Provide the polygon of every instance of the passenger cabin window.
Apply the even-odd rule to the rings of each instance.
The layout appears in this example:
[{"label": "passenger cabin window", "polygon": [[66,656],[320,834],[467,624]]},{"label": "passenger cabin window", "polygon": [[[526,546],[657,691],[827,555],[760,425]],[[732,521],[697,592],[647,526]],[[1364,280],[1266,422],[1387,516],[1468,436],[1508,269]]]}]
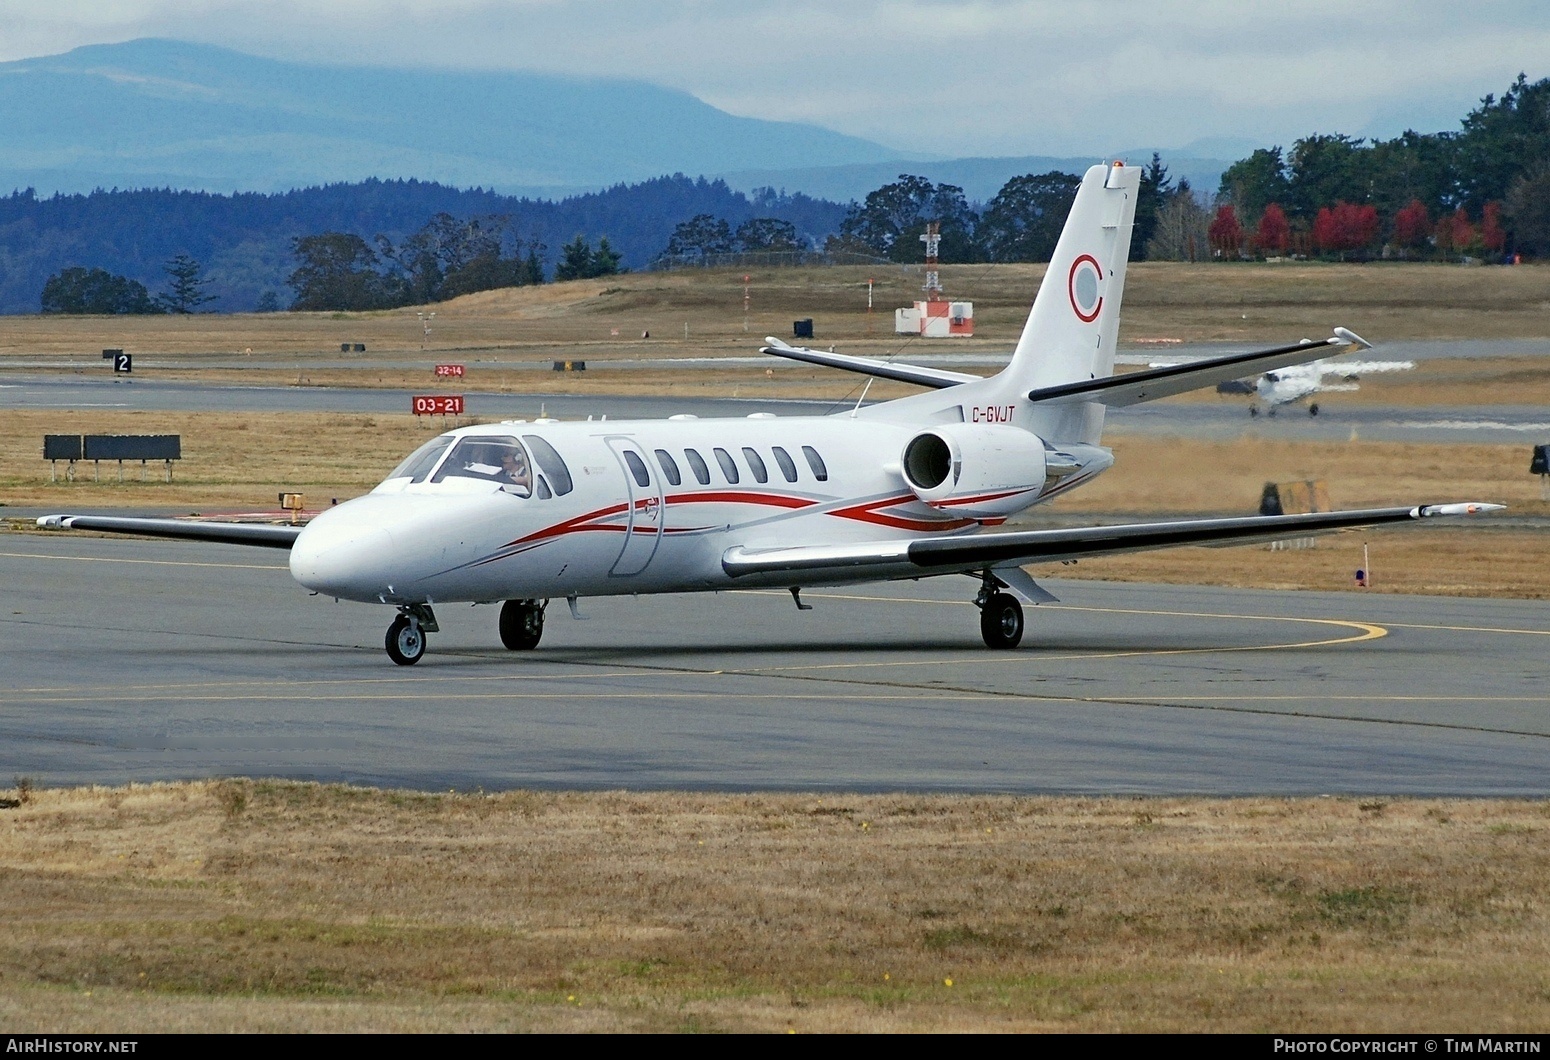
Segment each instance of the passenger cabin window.
[{"label": "passenger cabin window", "polygon": [[768,480],[768,472],[764,462],[756,450],[750,447],[743,447],[742,451],[756,481],[765,484]]},{"label": "passenger cabin window", "polygon": [[625,450],[622,455],[636,483],[641,487],[648,487],[650,483],[649,472],[641,458],[633,451]]},{"label": "passenger cabin window", "polygon": [[698,452],[692,448],[685,450],[685,456],[697,481],[702,485],[708,485],[710,481],[710,474],[707,464]]},{"label": "passenger cabin window", "polygon": [[523,436],[532,452],[539,468],[552,486],[554,494],[560,496],[568,494],[573,488],[573,482],[567,467],[563,460],[553,446],[541,437],[532,435]]},{"label": "passenger cabin window", "polygon": [[786,481],[794,483],[798,480],[798,473],[794,462],[786,450],[776,445],[773,449],[773,454],[782,474]]},{"label": "passenger cabin window", "polygon": [[390,479],[408,478],[414,483],[422,482],[431,472],[441,457],[451,445],[453,440],[450,436],[439,436],[418,448],[386,477]]},{"label": "passenger cabin window", "polygon": [[729,484],[737,484],[740,480],[739,472],[734,460],[724,448],[715,447],[713,452],[717,461],[721,468],[726,479]]},{"label": "passenger cabin window", "polygon": [[813,447],[805,445],[801,449],[817,481],[827,481],[828,476],[826,466],[821,456]]},{"label": "passenger cabin window", "polygon": [[522,497],[530,496],[533,489],[533,475],[526,451],[516,438],[505,436],[471,436],[459,440],[431,482],[439,482],[452,478],[467,478],[497,483],[507,492]]},{"label": "passenger cabin window", "polygon": [[681,477],[679,469],[676,463],[668,452],[662,449],[655,449],[655,456],[670,485],[677,486],[681,484]]}]

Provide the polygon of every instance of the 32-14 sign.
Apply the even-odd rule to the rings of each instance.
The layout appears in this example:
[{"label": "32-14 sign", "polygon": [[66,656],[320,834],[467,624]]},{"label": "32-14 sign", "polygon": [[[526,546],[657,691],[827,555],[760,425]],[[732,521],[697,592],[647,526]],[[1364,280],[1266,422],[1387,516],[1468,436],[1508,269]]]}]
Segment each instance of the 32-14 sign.
[{"label": "32-14 sign", "polygon": [[463,364],[436,364],[434,372],[435,376],[439,378],[462,378],[465,374],[465,368]]},{"label": "32-14 sign", "polygon": [[412,410],[414,415],[463,415],[465,407],[464,395],[427,395],[412,397]]}]

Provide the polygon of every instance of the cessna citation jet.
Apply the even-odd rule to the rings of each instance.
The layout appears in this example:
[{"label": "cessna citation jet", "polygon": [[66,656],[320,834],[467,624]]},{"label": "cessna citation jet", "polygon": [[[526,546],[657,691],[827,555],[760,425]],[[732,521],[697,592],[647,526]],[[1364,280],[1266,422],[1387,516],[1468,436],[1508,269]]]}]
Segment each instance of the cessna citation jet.
[{"label": "cessna citation jet", "polygon": [[800,608],[802,587],[961,574],[977,579],[982,638],[989,648],[1014,649],[1024,635],[1023,605],[1054,600],[1022,566],[1183,545],[1238,543],[1483,511],[1500,505],[1452,503],[1273,517],[1219,518],[1083,528],[985,532],[1032,505],[1066,494],[1114,463],[1099,441],[1106,411],[1312,360],[1367,343],[1342,328],[1325,340],[1114,376],[1114,352],[1140,170],[1117,163],[1088,169],[1012,358],[1004,371],[987,378],[788,346],[771,338],[765,352],[928,387],[929,392],[828,416],[648,421],[496,423],[450,430],[414,452],[373,491],[322,513],[302,528],[62,515],[40,518],[39,525],[287,548],[294,579],[319,594],[395,607],[385,646],[394,663],[416,664],[438,626],[433,606],[452,602],[501,603],[501,641],[513,651],[537,646],[550,600],[600,596],[771,587],[788,589]]}]

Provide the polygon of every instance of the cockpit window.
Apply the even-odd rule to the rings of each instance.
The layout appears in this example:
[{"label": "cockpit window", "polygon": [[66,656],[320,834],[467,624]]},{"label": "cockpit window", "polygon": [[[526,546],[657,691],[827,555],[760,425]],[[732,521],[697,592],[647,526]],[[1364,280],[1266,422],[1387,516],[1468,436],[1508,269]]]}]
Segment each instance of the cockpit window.
[{"label": "cockpit window", "polygon": [[526,497],[532,493],[533,475],[526,451],[516,438],[505,436],[471,436],[459,441],[432,480],[436,482],[458,477],[499,483],[507,492]]},{"label": "cockpit window", "polygon": [[414,484],[423,481],[431,472],[440,458],[452,443],[451,436],[438,436],[417,449],[386,477],[390,479],[409,478]]},{"label": "cockpit window", "polygon": [[530,448],[539,468],[547,478],[555,494],[561,496],[568,494],[573,488],[573,483],[566,464],[551,444],[541,437],[533,435],[527,435],[522,437]]}]

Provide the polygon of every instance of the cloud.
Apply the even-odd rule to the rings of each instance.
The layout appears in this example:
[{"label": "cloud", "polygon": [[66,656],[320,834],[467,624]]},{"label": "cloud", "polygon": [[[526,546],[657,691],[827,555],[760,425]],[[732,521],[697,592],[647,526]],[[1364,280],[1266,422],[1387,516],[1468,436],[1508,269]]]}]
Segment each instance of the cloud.
[{"label": "cloud", "polygon": [[1236,136],[1283,143],[1317,130],[1393,136],[1407,125],[1434,132],[1439,120],[1451,125],[1482,95],[1504,89],[1521,69],[1533,79],[1550,73],[1550,7],[1535,0],[1370,0],[1295,0],[1275,6],[1211,0],[1111,0],[1103,5],[1051,0],[661,0],[627,3],[592,0],[295,0],[108,0],[9,3],[0,60],[143,36],[168,36],[303,61],[505,69],[642,78],[690,92],[733,113],[772,119],[809,121],[904,148],[944,154],[1096,153],[1122,146],[1173,145],[1208,136]]}]

